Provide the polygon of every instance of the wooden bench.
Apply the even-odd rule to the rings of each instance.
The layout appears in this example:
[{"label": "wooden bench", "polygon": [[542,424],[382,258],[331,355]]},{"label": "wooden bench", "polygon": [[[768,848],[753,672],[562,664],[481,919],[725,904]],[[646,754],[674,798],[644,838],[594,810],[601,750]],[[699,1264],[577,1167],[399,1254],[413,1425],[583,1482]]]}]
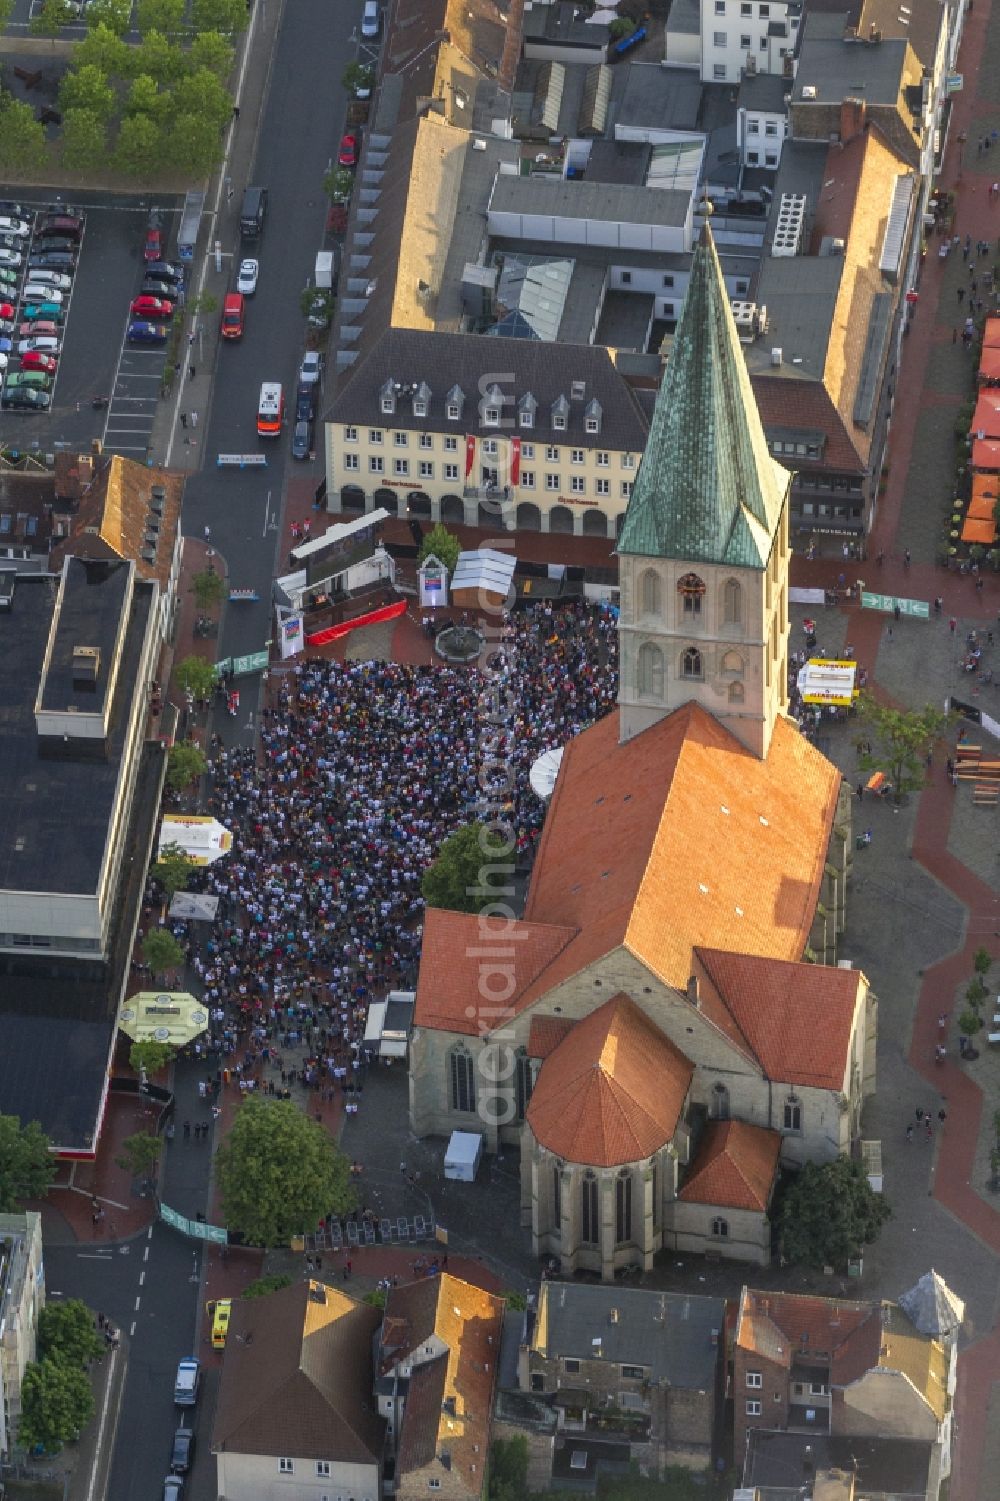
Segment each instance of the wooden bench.
[{"label": "wooden bench", "polygon": [[982,747],[979,745],[974,745],[967,743],[962,743],[957,746],[956,751],[956,758],[958,762],[974,759],[980,759],[982,752]]},{"label": "wooden bench", "polygon": [[990,786],[976,786],[973,791],[972,801],[974,806],[997,806],[1000,801],[1000,787]]}]

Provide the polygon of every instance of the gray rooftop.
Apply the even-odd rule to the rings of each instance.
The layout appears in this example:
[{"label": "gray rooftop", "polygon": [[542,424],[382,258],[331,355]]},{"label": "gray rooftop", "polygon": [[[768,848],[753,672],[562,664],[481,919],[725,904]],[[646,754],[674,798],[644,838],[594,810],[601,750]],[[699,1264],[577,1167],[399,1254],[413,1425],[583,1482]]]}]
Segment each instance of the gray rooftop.
[{"label": "gray rooftop", "polygon": [[689,35],[700,35],[701,21],[700,5],[697,0],[674,0],[670,7],[667,29],[669,33]]},{"label": "gray rooftop", "polygon": [[784,115],[786,111],[785,99],[792,92],[792,81],[780,75],[762,73],[750,74],[744,73],[741,79],[738,97],[738,106],[750,110]]},{"label": "gray rooftop", "polygon": [[[839,31],[829,36],[826,24],[835,18],[828,15],[809,13],[805,21],[798,68],[792,91],[794,105],[825,104],[840,104],[845,97],[860,95],[870,105],[895,105],[902,87],[907,46],[906,39],[885,39],[874,45],[864,41],[845,41]],[[802,99],[805,87],[816,88],[815,99]]]},{"label": "gray rooftop", "polygon": [[682,228],[686,222],[691,202],[689,195],[672,190],[650,191],[639,185],[571,181],[536,174],[527,178],[502,175],[498,177],[490,206],[493,210],[527,216],[550,216],[585,220]]},{"label": "gray rooftop", "polygon": [[[41,682],[40,707],[47,712],[74,712],[102,714],[109,690],[113,688],[112,668],[117,644],[130,598],[131,570],[127,563],[87,563],[70,556],[65,565],[53,626],[50,657]],[[76,647],[90,647],[98,652],[96,675],[92,687],[82,688],[74,681],[73,654]]]},{"label": "gray rooftop", "polygon": [[[766,336],[746,347],[747,363],[752,373],[776,378],[822,380],[835,308],[845,264],[843,256],[825,256],[765,257],[762,262],[756,290],[756,301],[767,308],[768,327]],[[772,364],[771,350],[781,348],[781,365]]]},{"label": "gray rooftop", "polygon": [[[355,367],[327,414],[327,421],[417,431],[491,434],[497,430],[480,424],[480,383],[485,376],[498,383],[503,398],[501,427],[514,421],[514,402],[530,393],[537,403],[534,427],[523,434],[528,440],[641,453],[648,429],[637,400],[603,348],[417,330],[390,329],[368,357]],[[410,397],[400,396],[395,415],[382,416],[379,393],[387,381],[405,384],[426,382],[431,391],[427,417],[414,416]],[[553,429],[550,409],[560,396],[571,401],[567,428]],[[595,397],[601,408],[600,433],[586,433],[584,409]],[[446,414],[447,396],[456,385],[465,394],[460,417],[451,421]],[[584,387],[583,399],[572,399],[572,384],[578,380]]]},{"label": "gray rooftop", "polygon": [[[11,610],[0,613],[0,841],[0,890],[93,894],[96,890],[119,773],[127,723],[126,707],[136,689],[139,660],[153,598],[153,588],[136,579],[117,681],[106,759],[56,759],[40,755],[34,709],[55,602],[55,582],[50,576],[18,580]],[[120,606],[120,577],[127,567],[75,563],[89,578],[87,606],[99,630],[104,609],[117,623]]]},{"label": "gray rooftop", "polygon": [[587,1359],[596,1358],[595,1340],[600,1339],[600,1358],[609,1363],[627,1363],[648,1367],[654,1382],[688,1390],[709,1391],[714,1387],[724,1315],[724,1299],[674,1294],[636,1288],[542,1282],[536,1339],[545,1328],[545,1343],[540,1352],[548,1357]]},{"label": "gray rooftop", "polygon": [[[657,64],[637,61],[630,64],[618,64],[613,95],[616,101],[615,120],[617,124],[697,132],[704,87],[695,71],[664,69]],[[670,28],[676,30],[675,19],[679,12],[679,2],[675,0],[670,13]],[[698,31],[698,9],[696,3],[693,8],[694,32]]]},{"label": "gray rooftop", "polygon": [[870,1438],[853,1435],[830,1435],[819,1432],[798,1433],[750,1429],[743,1478],[744,1487],[758,1486],[767,1495],[771,1487],[777,1488],[779,1496],[785,1487],[791,1496],[801,1496],[804,1482],[810,1478],[809,1461],[813,1471],[838,1468],[851,1472],[856,1468],[857,1494],[883,1493],[897,1501],[925,1501],[934,1447],[929,1441],[891,1438]]}]

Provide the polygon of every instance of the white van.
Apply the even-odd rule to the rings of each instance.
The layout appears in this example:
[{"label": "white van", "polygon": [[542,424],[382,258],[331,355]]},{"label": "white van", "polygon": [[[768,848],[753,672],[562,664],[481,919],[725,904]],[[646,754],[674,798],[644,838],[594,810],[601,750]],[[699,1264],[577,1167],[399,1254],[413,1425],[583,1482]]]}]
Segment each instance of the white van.
[{"label": "white van", "polygon": [[361,36],[369,39],[376,38],[380,35],[381,27],[381,13],[378,0],[365,0],[361,24]]}]

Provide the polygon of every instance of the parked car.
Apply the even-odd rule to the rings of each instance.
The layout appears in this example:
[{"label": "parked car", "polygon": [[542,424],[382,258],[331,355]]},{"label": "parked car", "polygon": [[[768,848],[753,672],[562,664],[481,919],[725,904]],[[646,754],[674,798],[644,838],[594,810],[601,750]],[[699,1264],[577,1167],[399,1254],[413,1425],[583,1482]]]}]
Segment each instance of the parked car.
[{"label": "parked car", "polygon": [[49,254],[55,252],[62,252],[73,255],[75,261],[78,255],[79,246],[71,237],[50,237],[35,244],[32,250],[32,255]]},{"label": "parked car", "polygon": [[16,332],[16,325],[13,321],[0,319],[0,349],[5,349],[9,353],[10,337]]},{"label": "parked car", "polygon": [[37,282],[30,275],[23,291],[23,297],[26,302],[35,299],[44,300],[60,307],[64,300],[64,295],[61,289],[53,287],[42,282]]},{"label": "parked car", "polygon": [[14,344],[12,339],[8,337],[0,337],[0,353],[6,355],[10,355],[13,351]]},{"label": "parked car", "polygon": [[79,242],[82,237],[84,221],[82,217],[70,214],[54,214],[46,217],[38,228],[38,237],[59,236],[68,236]]},{"label": "parked car", "polygon": [[33,336],[20,341],[18,345],[18,353],[22,356],[31,352],[41,352],[53,355],[58,355],[61,348],[60,340],[52,336]]},{"label": "parked car", "polygon": [[147,265],[145,274],[175,283],[179,286],[185,282],[185,273],[183,267],[164,261],[158,260]]},{"label": "parked car", "polygon": [[0,352],[0,371],[4,371],[7,369],[9,361],[9,355],[5,352]]},{"label": "parked car", "polygon": [[165,1478],[163,1488],[163,1501],[183,1501],[185,1483],[181,1476],[176,1474],[171,1474]]},{"label": "parked car", "polygon": [[30,233],[30,227],[28,223],[19,217],[10,215],[0,215],[0,233],[13,235],[21,239],[27,238]]},{"label": "parked car", "polygon": [[200,1362],[195,1356],[181,1358],[177,1370],[174,1391],[174,1401],[176,1406],[193,1406],[197,1403],[200,1387],[201,1371]]},{"label": "parked car", "polygon": [[381,29],[381,13],[378,0],[365,0],[361,24],[361,37],[369,39],[375,38],[379,36]]},{"label": "parked car", "polygon": [[169,301],[172,306],[179,300],[179,293],[177,288],[171,283],[146,276],[141,286],[140,295],[154,297]]},{"label": "parked car", "polygon": [[11,234],[0,233],[0,248],[8,249],[20,253],[24,250],[25,246],[23,241],[16,236]]},{"label": "parked car", "polygon": [[160,215],[154,211],[149,216],[146,229],[143,250],[143,258],[147,263],[160,261],[163,250],[163,239]]},{"label": "parked car", "polygon": [[127,338],[129,342],[134,343],[156,345],[165,343],[169,335],[169,328],[164,324],[157,324],[142,320],[137,320],[130,323],[127,330]]},{"label": "parked car", "polygon": [[51,376],[41,371],[24,371],[7,375],[6,386],[7,390],[24,389],[30,389],[42,391],[50,391],[53,381]]},{"label": "parked car", "polygon": [[54,375],[57,369],[57,358],[40,350],[32,350],[22,356],[21,361],[21,371],[38,371],[50,375]]},{"label": "parked car", "polygon": [[303,420],[295,422],[291,451],[293,458],[303,460],[309,458],[313,448],[313,425],[311,421]]},{"label": "parked car", "polygon": [[323,367],[322,355],[317,351],[308,351],[304,356],[298,374],[298,380],[300,385],[316,384],[320,381]]},{"label": "parked car", "polygon": [[7,249],[0,249],[0,265],[4,266],[11,269],[21,267],[23,263],[23,255],[18,251]]},{"label": "parked car", "polygon": [[15,306],[12,302],[0,301],[0,319],[7,320],[12,319],[16,317],[16,310]]},{"label": "parked car", "polygon": [[145,318],[152,318],[158,320],[166,320],[171,318],[174,310],[173,303],[165,299],[150,295],[140,295],[133,300],[130,310],[134,317]]},{"label": "parked car", "polygon": [[46,300],[39,300],[26,303],[22,309],[25,320],[30,323],[40,319],[60,323],[64,316],[63,310],[59,304]]},{"label": "parked car", "polygon": [[45,410],[50,406],[51,398],[48,393],[24,387],[5,391],[0,398],[0,406],[8,409]]},{"label": "parked car", "polygon": [[303,421],[314,421],[316,413],[316,385],[299,385],[296,390],[296,398],[295,419],[296,423]]},{"label": "parked car", "polygon": [[45,250],[34,254],[29,259],[29,268],[50,268],[73,271],[76,267],[76,254],[65,250],[51,251]]},{"label": "parked car", "polygon": [[237,291],[244,296],[250,296],[255,294],[259,272],[259,262],[255,259],[249,258],[241,261],[237,281]]},{"label": "parked car", "polygon": [[28,222],[27,216],[28,211],[19,203],[8,200],[0,200],[0,214]]},{"label": "parked car", "polygon": [[45,286],[67,292],[72,286],[72,278],[63,272],[39,269],[31,271],[30,280],[32,284]]},{"label": "parked car", "polygon": [[6,297],[16,295],[16,289],[19,278],[19,273],[6,267],[0,267],[0,293]]},{"label": "parked car", "polygon": [[54,321],[42,319],[31,321],[21,322],[19,329],[19,337],[23,339],[48,336],[59,337],[59,325]]},{"label": "parked car", "polygon": [[357,135],[351,131],[342,135],[338,155],[338,164],[343,167],[352,169],[356,167],[358,147]]},{"label": "parked car", "polygon": [[172,1472],[184,1474],[189,1470],[192,1462],[195,1445],[195,1434],[192,1429],[182,1426],[176,1430],[171,1448],[170,1467]]},{"label": "parked car", "polygon": [[220,330],[223,339],[230,340],[236,340],[242,338],[244,330],[245,314],[245,301],[243,295],[238,292],[225,294]]}]

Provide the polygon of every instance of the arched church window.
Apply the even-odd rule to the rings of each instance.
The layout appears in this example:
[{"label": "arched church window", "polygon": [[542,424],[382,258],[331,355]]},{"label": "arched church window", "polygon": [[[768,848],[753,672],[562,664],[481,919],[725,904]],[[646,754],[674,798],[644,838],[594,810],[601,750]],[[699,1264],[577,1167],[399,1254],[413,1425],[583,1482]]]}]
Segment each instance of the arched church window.
[{"label": "arched church window", "polygon": [[632,1238],[632,1175],[628,1168],[623,1168],[619,1174],[615,1182],[616,1200],[616,1244],[628,1243]]},{"label": "arched church window", "polygon": [[516,1072],[515,1076],[517,1116],[518,1120],[524,1120],[531,1095],[534,1081],[531,1061],[523,1048],[516,1053]]},{"label": "arched church window", "polygon": [[677,589],[681,597],[683,613],[686,617],[700,617],[702,610],[702,604],[706,591],[706,585],[700,577],[693,573],[687,573],[678,580]]},{"label": "arched church window", "polygon": [[723,616],[725,625],[740,625],[742,621],[742,587],[738,581],[734,579],[726,580],[723,592]]},{"label": "arched church window", "polygon": [[660,577],[654,570],[648,569],[642,574],[640,595],[642,615],[660,616],[662,612],[662,594]]},{"label": "arched church window", "polygon": [[730,1116],[730,1095],[727,1086],[717,1081],[713,1087],[710,1110],[711,1117],[720,1120],[728,1120]]},{"label": "arched church window", "polygon": [[587,1245],[598,1245],[600,1237],[598,1185],[596,1175],[588,1170],[584,1175],[581,1183],[582,1205],[582,1225],[581,1241]]},{"label": "arched church window", "polygon": [[681,674],[684,679],[693,680],[701,680],[703,676],[702,656],[700,651],[693,647],[689,647],[683,652],[681,660]]},{"label": "arched church window", "polygon": [[471,1113],[475,1111],[476,1105],[475,1074],[474,1059],[463,1045],[452,1050],[449,1055],[449,1080],[451,1109],[456,1112]]},{"label": "arched church window", "polygon": [[722,660],[722,672],[725,677],[742,679],[745,672],[745,662],[739,652],[729,651],[724,654]]},{"label": "arched church window", "polygon": [[638,691],[641,696],[662,699],[663,695],[664,669],[663,655],[659,647],[652,643],[647,642],[640,647],[638,655]]},{"label": "arched church window", "polygon": [[745,689],[743,683],[738,681],[734,681],[729,684],[728,691],[728,700],[730,705],[743,705],[745,701]]}]

